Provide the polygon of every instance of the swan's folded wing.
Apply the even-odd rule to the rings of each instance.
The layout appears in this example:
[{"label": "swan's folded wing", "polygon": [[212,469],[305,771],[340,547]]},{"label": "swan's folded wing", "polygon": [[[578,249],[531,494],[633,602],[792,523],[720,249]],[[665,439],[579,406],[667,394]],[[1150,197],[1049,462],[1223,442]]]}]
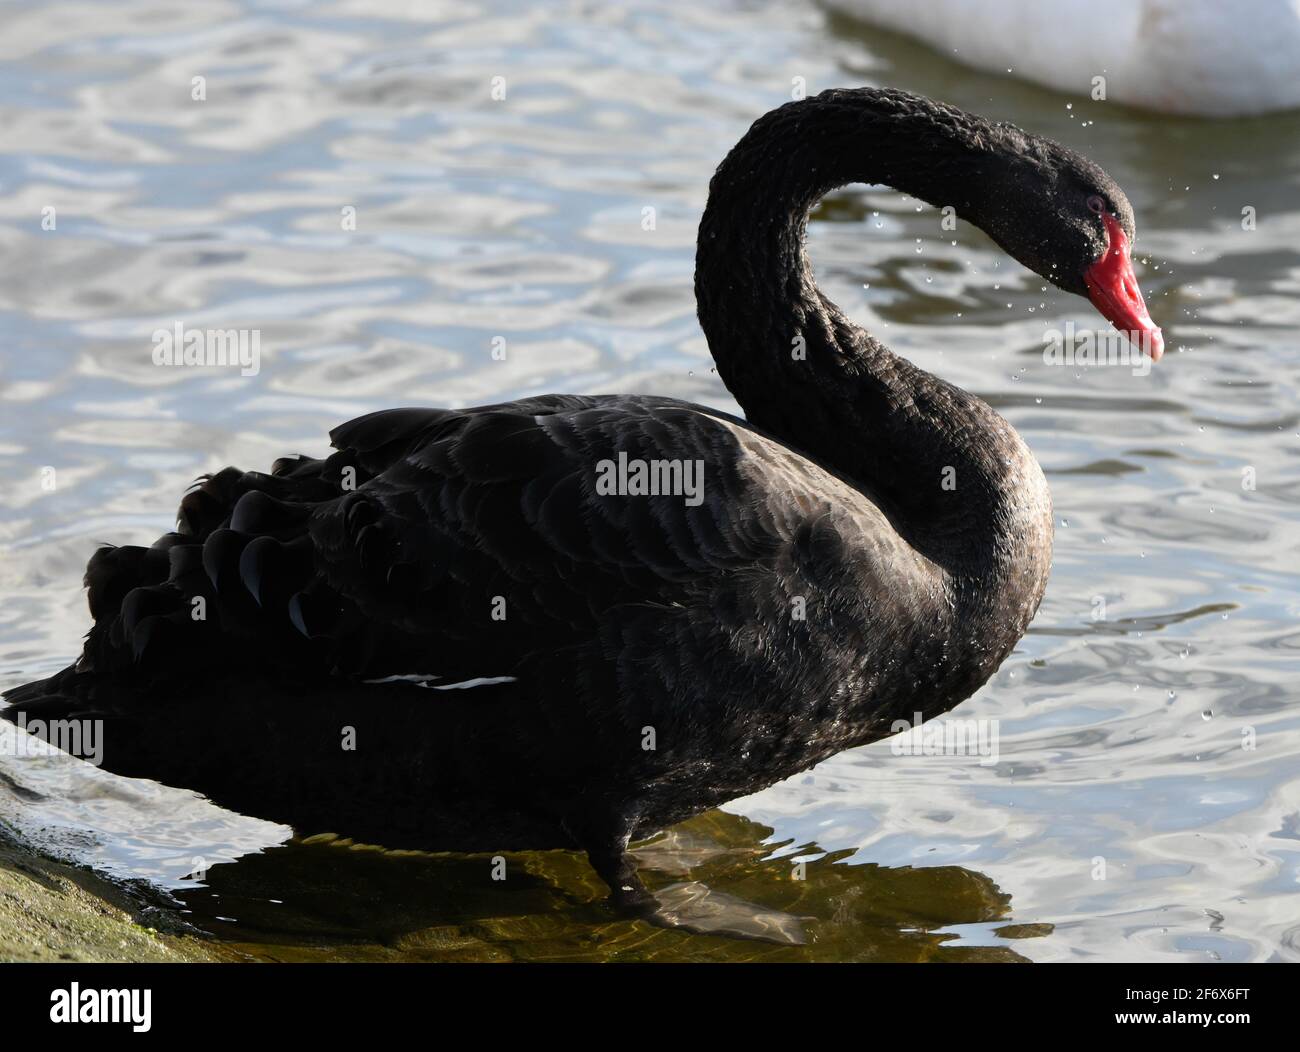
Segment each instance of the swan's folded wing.
[{"label": "swan's folded wing", "polygon": [[306,635],[338,635],[337,612],[353,606],[360,616],[367,671],[477,675],[503,674],[532,653],[551,653],[596,637],[599,626],[621,608],[687,604],[721,574],[742,572],[769,558],[793,537],[806,513],[780,500],[768,501],[747,472],[741,425],[719,414],[672,400],[610,398],[537,400],[459,412],[393,410],[346,424],[331,437],[370,476],[353,491],[316,509],[309,525],[320,580],[297,603],[293,615]]},{"label": "swan's folded wing", "polygon": [[[724,648],[763,653],[754,625],[787,625],[793,595],[819,591],[835,604],[861,591],[849,576],[897,564],[897,552],[874,557],[863,546],[902,545],[891,529],[858,532],[849,558],[843,540],[861,522],[838,514],[854,495],[838,481],[727,415],[669,399],[555,396],[465,410],[399,409],[358,418],[332,433],[338,452],[325,459],[286,458],[268,474],[228,469],[201,482],[183,501],[177,530],[149,548],[103,548],[92,558],[86,577],[94,622],[79,668],[135,685],[172,685],[216,676],[271,672],[298,683],[336,674],[364,678],[417,675],[449,680],[513,674],[544,659],[615,657],[630,676],[639,657],[697,651],[701,668]],[[843,630],[844,619],[827,616],[820,623]]]}]

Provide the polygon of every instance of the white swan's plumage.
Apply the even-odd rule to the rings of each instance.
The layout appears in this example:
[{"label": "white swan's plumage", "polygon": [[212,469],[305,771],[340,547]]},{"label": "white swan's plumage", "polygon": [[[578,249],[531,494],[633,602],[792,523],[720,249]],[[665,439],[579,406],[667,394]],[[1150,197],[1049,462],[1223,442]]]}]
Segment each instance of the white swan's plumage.
[{"label": "white swan's plumage", "polygon": [[828,0],[830,6],[864,21],[914,37],[968,66],[997,73],[1007,73],[1075,95],[1090,95],[1095,76],[1105,76],[1107,99],[1163,112],[1220,117],[1255,114],[1300,107],[1300,0],[1057,0],[906,0]]}]

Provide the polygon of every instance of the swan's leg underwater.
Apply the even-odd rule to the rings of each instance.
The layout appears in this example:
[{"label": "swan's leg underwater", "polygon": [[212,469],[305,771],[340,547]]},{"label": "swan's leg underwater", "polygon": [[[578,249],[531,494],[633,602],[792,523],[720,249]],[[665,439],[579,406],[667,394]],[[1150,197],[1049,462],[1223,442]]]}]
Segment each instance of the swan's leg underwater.
[{"label": "swan's leg underwater", "polygon": [[608,902],[619,915],[644,921],[657,927],[700,935],[713,935],[786,945],[804,945],[808,939],[800,918],[718,892],[699,882],[692,881],[673,884],[654,893],[647,889],[639,874],[636,861],[629,848],[628,831],[593,842],[586,850],[590,864],[612,891]]}]

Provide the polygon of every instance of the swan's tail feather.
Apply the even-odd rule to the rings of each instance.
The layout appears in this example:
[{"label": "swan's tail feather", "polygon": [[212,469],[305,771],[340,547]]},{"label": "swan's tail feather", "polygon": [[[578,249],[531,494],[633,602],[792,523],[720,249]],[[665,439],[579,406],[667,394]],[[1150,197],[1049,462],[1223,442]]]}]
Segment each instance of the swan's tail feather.
[{"label": "swan's tail feather", "polygon": [[[84,707],[95,693],[94,707],[148,706],[161,697],[221,697],[224,689],[256,682],[317,690],[333,675],[352,682],[388,674],[428,674],[447,670],[430,668],[429,633],[383,614],[396,595],[432,587],[443,568],[408,558],[373,521],[377,513],[365,488],[415,441],[435,428],[461,426],[464,415],[426,409],[375,414],[340,429],[351,441],[327,458],[284,457],[267,473],[225,469],[197,480],[181,501],[175,529],[149,546],[103,546],[90,559],[84,578],[93,622],[79,660],[64,674],[11,692],[14,703],[54,709]],[[358,581],[357,574],[377,567],[389,569],[376,589],[371,574]]]},{"label": "swan's tail feather", "polygon": [[349,491],[344,481],[356,481],[357,471],[341,453],[322,461],[300,457],[280,459],[271,474],[229,468],[198,480],[182,501],[176,529],[149,546],[103,546],[90,558],[85,577],[93,623],[75,672],[130,688],[195,685],[217,676],[288,673],[299,679],[313,670],[326,675],[332,667],[325,647],[338,630],[338,607],[316,568],[310,530],[313,514]]}]

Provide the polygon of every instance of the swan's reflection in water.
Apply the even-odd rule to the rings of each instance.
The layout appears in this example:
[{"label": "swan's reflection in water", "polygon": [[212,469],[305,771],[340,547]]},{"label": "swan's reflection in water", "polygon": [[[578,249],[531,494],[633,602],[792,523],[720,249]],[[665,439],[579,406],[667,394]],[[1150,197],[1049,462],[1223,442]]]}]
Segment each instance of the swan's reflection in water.
[{"label": "swan's reflection in water", "polygon": [[1050,926],[1009,924],[1010,898],[983,874],[954,865],[916,869],[843,864],[850,852],[824,853],[814,845],[770,842],[771,828],[715,810],[641,844],[636,853],[647,883],[668,904],[732,934],[707,937],[618,918],[605,903],[606,890],[580,854],[565,852],[467,856],[394,853],[325,838],[296,841],[210,869],[201,885],[176,892],[189,922],[220,940],[226,949],[266,961],[879,961],[1023,961],[1014,942],[1050,933]]}]

